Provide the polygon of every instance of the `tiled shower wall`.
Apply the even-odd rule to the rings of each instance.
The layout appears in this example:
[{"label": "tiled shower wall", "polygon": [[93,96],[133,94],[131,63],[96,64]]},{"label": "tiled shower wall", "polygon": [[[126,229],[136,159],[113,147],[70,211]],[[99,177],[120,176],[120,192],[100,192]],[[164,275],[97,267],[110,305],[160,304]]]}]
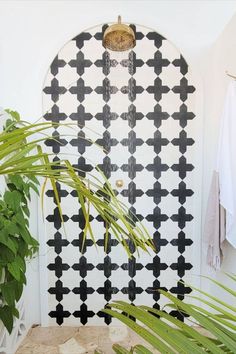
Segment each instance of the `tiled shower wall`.
[{"label": "tiled shower wall", "polygon": [[[53,136],[60,136],[59,142],[50,138],[46,143],[48,150],[70,159],[71,163],[82,171],[81,176],[96,174],[95,166],[99,166],[119,194],[119,198],[124,201],[146,226],[156,245],[156,253],[142,253],[130,260],[111,233],[106,254],[104,250],[104,225],[100,217],[92,210],[90,219],[97,241],[97,248],[89,238],[81,254],[84,219],[74,191],[58,185],[66,231],[65,236],[52,190],[48,189],[46,195],[47,268],[42,270],[47,276],[48,323],[61,325],[98,324],[109,324],[114,320],[100,311],[106,304],[114,299],[121,299],[137,304],[143,303],[158,308],[163,304],[156,289],[163,288],[183,299],[191,290],[181,283],[192,271],[198,274],[195,264],[198,239],[193,241],[196,230],[195,208],[197,203],[196,192],[198,186],[196,182],[196,153],[195,148],[198,137],[195,108],[195,90],[191,73],[184,58],[172,44],[158,33],[141,26],[132,26],[136,36],[136,46],[132,51],[120,53],[107,51],[102,47],[102,38],[106,25],[95,27],[78,35],[63,47],[53,61],[46,78],[43,92],[45,120],[56,122],[74,122],[79,126],[75,132],[60,126],[53,132]],[[124,180],[124,186],[120,189],[115,186],[116,179]],[[87,137],[102,146],[104,150],[83,139]],[[130,250],[135,251],[131,243]],[[182,316],[174,312],[174,316]]]}]

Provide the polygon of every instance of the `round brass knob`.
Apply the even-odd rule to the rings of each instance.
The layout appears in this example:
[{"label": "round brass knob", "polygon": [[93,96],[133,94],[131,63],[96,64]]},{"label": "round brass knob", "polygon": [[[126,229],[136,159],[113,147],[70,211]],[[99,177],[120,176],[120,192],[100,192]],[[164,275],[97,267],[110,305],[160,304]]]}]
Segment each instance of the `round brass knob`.
[{"label": "round brass knob", "polygon": [[118,179],[117,181],[116,179],[116,186],[119,188],[123,187],[124,183],[122,179]]}]

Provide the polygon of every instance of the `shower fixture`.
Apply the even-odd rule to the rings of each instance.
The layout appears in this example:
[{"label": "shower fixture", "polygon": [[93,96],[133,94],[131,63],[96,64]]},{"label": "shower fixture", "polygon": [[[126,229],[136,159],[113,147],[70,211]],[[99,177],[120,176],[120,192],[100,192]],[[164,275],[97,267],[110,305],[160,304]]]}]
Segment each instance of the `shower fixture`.
[{"label": "shower fixture", "polygon": [[131,49],[136,45],[135,36],[133,29],[129,26],[123,23],[121,23],[121,16],[118,16],[118,23],[113,24],[108,27],[105,31],[103,37],[103,46],[107,49],[120,52],[125,51]]}]

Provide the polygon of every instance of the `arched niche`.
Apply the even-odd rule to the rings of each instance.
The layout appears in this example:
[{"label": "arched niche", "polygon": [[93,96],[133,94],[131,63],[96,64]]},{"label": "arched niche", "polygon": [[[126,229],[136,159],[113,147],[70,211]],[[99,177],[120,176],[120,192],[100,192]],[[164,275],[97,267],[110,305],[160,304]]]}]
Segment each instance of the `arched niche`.
[{"label": "arched niche", "polygon": [[[143,254],[130,260],[111,234],[109,239],[107,253],[104,253],[104,224],[97,214],[91,211],[91,223],[97,238],[97,250],[90,239],[81,255],[83,219],[80,206],[72,191],[58,188],[68,236],[64,235],[52,190],[46,191],[46,217],[47,253],[45,266],[48,324],[70,325],[111,323],[111,319],[99,312],[110,300],[117,299],[158,307],[163,303],[155,289],[164,288],[182,298],[191,290],[180,283],[180,279],[188,279],[190,273],[199,273],[198,263],[200,238],[197,211],[199,204],[199,157],[196,151],[199,135],[196,111],[196,92],[193,78],[187,62],[173,44],[156,32],[140,25],[132,25],[136,36],[136,46],[132,51],[120,53],[106,51],[102,45],[102,37],[106,25],[94,27],[79,34],[63,47],[52,62],[45,81],[43,93],[44,120],[56,122],[73,122],[78,124],[77,137],[66,136],[66,127],[59,127],[54,130],[61,135],[62,145],[50,139],[46,145],[50,152],[69,154],[71,163],[88,173],[96,173],[94,167],[98,164],[115,189],[116,179],[122,179],[125,185],[118,190],[119,196],[141,219],[152,236],[157,248],[157,253]],[[85,141],[83,137],[89,137],[104,147],[105,151]]]}]

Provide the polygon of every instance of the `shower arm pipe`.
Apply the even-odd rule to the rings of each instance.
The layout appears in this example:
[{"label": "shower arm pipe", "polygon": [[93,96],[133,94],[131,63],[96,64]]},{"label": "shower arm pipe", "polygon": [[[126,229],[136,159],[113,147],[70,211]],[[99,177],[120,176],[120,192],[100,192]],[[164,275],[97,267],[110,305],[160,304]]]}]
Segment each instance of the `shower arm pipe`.
[{"label": "shower arm pipe", "polygon": [[229,71],[226,71],[226,75],[234,79],[235,80],[236,80],[236,76],[229,73],[227,72]]}]

